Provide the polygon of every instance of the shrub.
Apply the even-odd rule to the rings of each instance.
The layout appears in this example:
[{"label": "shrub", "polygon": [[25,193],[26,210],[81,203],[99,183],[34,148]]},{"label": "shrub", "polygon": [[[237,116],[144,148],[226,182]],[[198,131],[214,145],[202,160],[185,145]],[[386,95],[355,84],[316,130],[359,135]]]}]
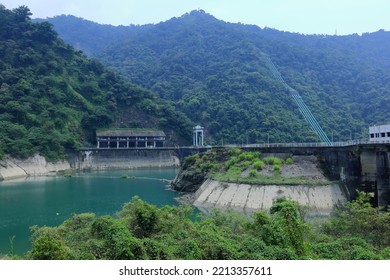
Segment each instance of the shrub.
[{"label": "shrub", "polygon": [[245,155],[245,159],[249,161],[252,161],[255,157],[255,155],[254,154],[250,152],[246,152]]},{"label": "shrub", "polygon": [[236,156],[240,155],[242,151],[241,150],[240,148],[234,148],[230,150],[229,154],[232,156]]},{"label": "shrub", "polygon": [[273,172],[276,174],[280,174],[281,172],[281,166],[276,164],[273,166]]},{"label": "shrub", "polygon": [[274,157],[267,157],[262,160],[267,164],[272,165],[280,165],[282,164],[282,160],[278,158]]},{"label": "shrub", "polygon": [[293,164],[294,162],[292,158],[290,157],[288,157],[285,161],[286,164]]},{"label": "shrub", "polygon": [[249,176],[252,177],[257,177],[258,176],[258,172],[254,169],[252,169],[251,171],[250,169]]},{"label": "shrub", "polygon": [[66,260],[71,258],[70,250],[60,238],[55,228],[43,227],[42,229],[38,229],[38,226],[33,228],[32,246],[32,250],[28,253],[29,259],[42,260]]},{"label": "shrub", "polygon": [[226,162],[225,161],[225,166],[226,170],[227,170],[239,161],[237,157],[231,157],[231,159]]},{"label": "shrub", "polygon": [[183,167],[185,169],[191,166],[196,163],[196,162],[199,158],[199,154],[194,154],[194,155],[186,157],[185,160]]},{"label": "shrub", "polygon": [[264,162],[260,160],[258,160],[253,163],[253,167],[257,169],[258,170],[262,170],[264,167]]},{"label": "shrub", "polygon": [[242,168],[242,170],[246,170],[250,165],[250,162],[249,161],[245,161],[240,164],[240,165]]},{"label": "shrub", "polygon": [[240,162],[241,161],[245,160],[246,156],[246,155],[247,154],[244,153],[240,154],[238,158],[239,158]]}]

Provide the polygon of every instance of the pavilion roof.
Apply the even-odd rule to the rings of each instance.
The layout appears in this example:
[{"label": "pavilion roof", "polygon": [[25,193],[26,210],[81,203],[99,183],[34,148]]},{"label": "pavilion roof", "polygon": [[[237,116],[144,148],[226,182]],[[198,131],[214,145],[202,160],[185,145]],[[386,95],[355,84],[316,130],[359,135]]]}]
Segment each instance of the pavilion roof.
[{"label": "pavilion roof", "polygon": [[137,129],[136,129],[109,129],[105,130],[100,130],[96,132],[96,136],[101,137],[106,137],[104,136],[111,137],[137,137],[135,136],[142,137],[164,137],[166,136],[164,132],[160,130]]}]

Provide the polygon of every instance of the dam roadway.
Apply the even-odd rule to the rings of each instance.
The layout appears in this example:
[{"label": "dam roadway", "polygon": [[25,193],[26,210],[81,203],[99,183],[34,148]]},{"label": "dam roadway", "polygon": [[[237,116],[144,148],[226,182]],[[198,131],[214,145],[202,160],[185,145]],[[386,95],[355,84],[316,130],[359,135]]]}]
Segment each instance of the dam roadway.
[{"label": "dam roadway", "polygon": [[95,169],[94,170],[115,168],[116,169],[123,169],[139,167],[158,167],[179,166],[186,156],[198,153],[203,153],[211,149],[221,149],[237,147],[246,150],[259,151],[263,154],[268,154],[294,156],[316,156],[326,176],[331,180],[340,182],[348,199],[355,199],[357,190],[374,193],[374,206],[387,207],[390,203],[390,143],[372,143],[364,141],[350,141],[346,142],[339,142],[328,145],[321,143],[277,143],[263,144],[192,147],[180,147],[142,148],[99,149],[95,148],[83,148],[71,161],[72,167],[81,170]]}]

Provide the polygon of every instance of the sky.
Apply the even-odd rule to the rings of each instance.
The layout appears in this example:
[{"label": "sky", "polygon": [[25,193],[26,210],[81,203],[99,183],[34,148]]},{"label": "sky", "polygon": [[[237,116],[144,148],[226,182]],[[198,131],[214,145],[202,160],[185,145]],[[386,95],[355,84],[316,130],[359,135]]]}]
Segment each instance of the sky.
[{"label": "sky", "polygon": [[357,33],[374,32],[380,29],[390,31],[390,0],[384,0],[0,0],[1,4],[10,9],[23,5],[28,6],[33,14],[32,18],[45,18],[63,14],[72,15],[103,24],[122,25],[157,23],[168,20],[173,17],[178,17],[193,10],[201,9],[221,20],[236,23],[253,24],[262,28],[267,27],[285,31],[307,34],[347,35]]}]

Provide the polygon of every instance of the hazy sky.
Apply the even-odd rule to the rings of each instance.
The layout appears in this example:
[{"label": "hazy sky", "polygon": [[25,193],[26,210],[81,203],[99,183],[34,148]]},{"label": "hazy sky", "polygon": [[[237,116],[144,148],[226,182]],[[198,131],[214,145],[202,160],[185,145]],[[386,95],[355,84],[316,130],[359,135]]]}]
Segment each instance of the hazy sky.
[{"label": "hazy sky", "polygon": [[230,22],[238,22],[257,25],[262,28],[268,27],[280,30],[310,34],[336,34],[342,35],[356,33],[372,32],[382,29],[390,31],[390,0],[0,0],[5,7],[10,9],[23,5],[28,6],[33,14],[33,18],[37,17],[44,18],[64,14],[69,14],[103,24],[122,25],[156,23],[180,16],[187,12],[200,8],[220,19]]}]

